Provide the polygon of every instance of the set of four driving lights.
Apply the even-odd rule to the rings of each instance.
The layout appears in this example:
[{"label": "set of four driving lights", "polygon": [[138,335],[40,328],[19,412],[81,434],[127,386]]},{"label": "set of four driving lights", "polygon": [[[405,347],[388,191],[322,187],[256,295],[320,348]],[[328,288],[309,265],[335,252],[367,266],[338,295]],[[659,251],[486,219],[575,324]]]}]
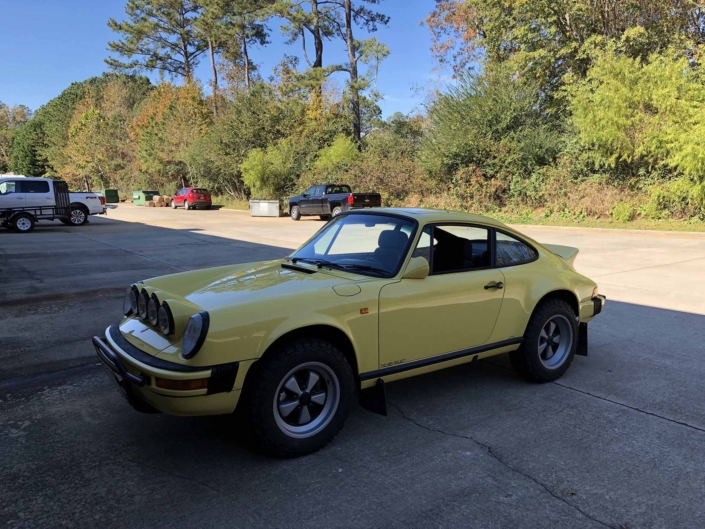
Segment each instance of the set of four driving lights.
[{"label": "set of four driving lights", "polygon": [[[123,313],[127,316],[134,314],[141,320],[159,328],[165,336],[173,335],[175,331],[174,317],[167,301],[161,303],[155,293],[150,296],[145,288],[140,291],[136,285],[132,285],[127,291],[123,305]],[[186,358],[193,358],[202,345],[208,332],[209,320],[208,313],[204,311],[190,317],[187,323],[182,336],[182,355]]]}]

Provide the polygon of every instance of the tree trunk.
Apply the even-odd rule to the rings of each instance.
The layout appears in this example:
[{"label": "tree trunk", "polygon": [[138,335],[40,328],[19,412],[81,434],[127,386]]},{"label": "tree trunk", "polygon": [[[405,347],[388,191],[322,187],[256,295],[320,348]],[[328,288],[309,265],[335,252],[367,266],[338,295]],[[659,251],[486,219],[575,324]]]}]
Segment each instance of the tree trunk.
[{"label": "tree trunk", "polygon": [[242,49],[244,64],[244,69],[245,85],[247,90],[251,89],[250,88],[250,65],[247,44],[247,40],[244,31],[241,38],[242,44]]},{"label": "tree trunk", "polygon": [[353,36],[352,25],[351,0],[345,0],[344,6],[345,8],[345,19],[346,41],[350,66],[349,75],[350,73],[350,82],[351,102],[353,114],[353,132],[358,143],[361,139],[361,116],[359,95],[358,82],[357,57],[357,52]]},{"label": "tree trunk", "polygon": [[214,117],[217,117],[217,111],[218,113],[217,105],[218,83],[218,76],[215,61],[215,54],[212,41],[209,37],[208,41],[210,58],[213,78],[213,88],[212,92],[213,104],[213,109]]}]

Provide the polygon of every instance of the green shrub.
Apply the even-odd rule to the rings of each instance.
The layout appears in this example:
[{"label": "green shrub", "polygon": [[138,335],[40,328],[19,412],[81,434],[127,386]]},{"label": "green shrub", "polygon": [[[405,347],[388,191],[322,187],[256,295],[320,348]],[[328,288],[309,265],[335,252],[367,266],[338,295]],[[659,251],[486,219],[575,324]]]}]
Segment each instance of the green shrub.
[{"label": "green shrub", "polygon": [[612,208],[610,214],[613,219],[622,222],[629,222],[635,219],[636,211],[634,205],[630,202],[617,202]]}]

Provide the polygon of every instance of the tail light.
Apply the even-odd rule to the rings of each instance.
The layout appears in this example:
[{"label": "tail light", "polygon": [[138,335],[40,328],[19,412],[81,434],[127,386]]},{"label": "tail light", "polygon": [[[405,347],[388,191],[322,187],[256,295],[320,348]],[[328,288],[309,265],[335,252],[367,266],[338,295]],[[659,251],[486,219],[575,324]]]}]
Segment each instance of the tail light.
[{"label": "tail light", "polygon": [[350,206],[351,205],[354,203],[354,198],[352,194],[348,196],[347,202]]},{"label": "tail light", "polygon": [[106,200],[105,196],[99,196],[101,205],[105,205],[106,204]]}]

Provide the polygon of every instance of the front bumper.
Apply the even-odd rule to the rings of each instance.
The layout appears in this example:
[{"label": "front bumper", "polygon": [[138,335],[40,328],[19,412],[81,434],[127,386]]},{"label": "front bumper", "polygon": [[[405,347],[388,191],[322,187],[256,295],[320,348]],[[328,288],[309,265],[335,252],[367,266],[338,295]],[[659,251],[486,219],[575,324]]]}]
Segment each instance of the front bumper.
[{"label": "front bumper", "polygon": [[[116,324],[106,330],[105,338],[93,337],[92,341],[99,359],[125,399],[137,411],[149,413],[162,412],[174,415],[187,416],[229,414],[235,410],[239,397],[242,381],[238,379],[239,363],[224,364],[202,368],[192,368],[156,359],[137,349],[123,338]],[[188,390],[175,390],[162,388],[157,385],[157,379],[182,381],[209,378],[208,389]]]}]

